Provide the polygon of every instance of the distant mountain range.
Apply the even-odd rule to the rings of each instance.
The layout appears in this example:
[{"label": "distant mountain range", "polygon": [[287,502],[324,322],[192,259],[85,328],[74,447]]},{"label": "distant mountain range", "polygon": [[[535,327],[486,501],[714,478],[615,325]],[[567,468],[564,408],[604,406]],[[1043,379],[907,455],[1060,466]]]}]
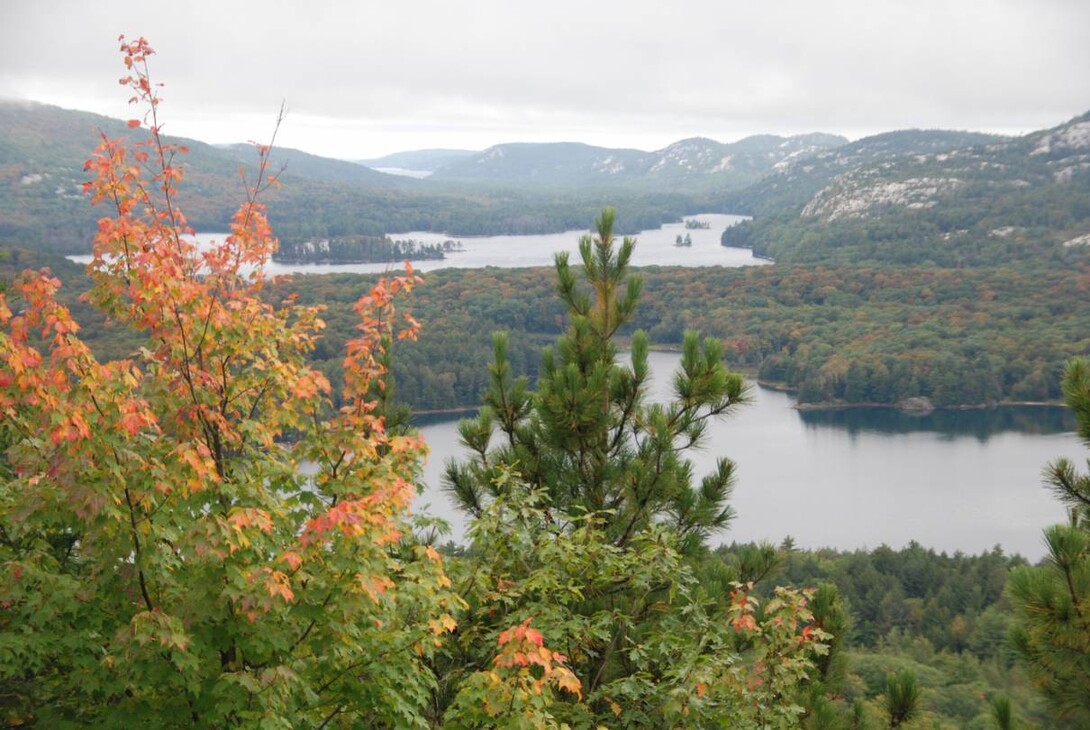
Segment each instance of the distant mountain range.
[{"label": "distant mountain range", "polygon": [[[273,150],[273,167],[284,166],[283,187],[268,194],[272,222],[282,237],[295,239],[432,230],[458,235],[543,232],[585,227],[602,205],[617,205],[623,232],[632,232],[696,212],[739,212],[755,216],[751,223],[730,228],[724,241],[786,262],[883,260],[955,263],[992,260],[999,255],[1040,255],[1066,243],[1070,251],[1090,232],[1090,113],[1055,128],[1015,138],[942,130],[900,130],[850,142],[834,135],[756,136],[727,144],[704,138],[682,140],[655,152],[597,147],[580,143],[504,144],[481,151],[434,149],[403,152],[359,164],[288,149]],[[81,191],[84,164],[102,134],[134,140],[145,134],[116,119],[34,103],[4,101],[0,103],[0,243],[63,252],[87,251],[100,211],[92,211]],[[174,140],[188,145],[182,203],[193,225],[202,230],[224,230],[242,190],[238,168],[251,168],[257,158],[250,145],[213,146],[194,140]],[[423,180],[378,172],[371,167],[429,172]]]},{"label": "distant mountain range", "polygon": [[359,164],[378,170],[392,169],[425,173],[432,173],[444,166],[474,156],[478,152],[467,150],[441,149],[427,149],[422,150],[399,152],[382,157],[368,160],[354,160]]},{"label": "distant mountain range", "polygon": [[[483,190],[481,184],[446,183],[385,174],[351,162],[314,156],[297,150],[280,148],[272,150],[272,169],[278,171],[284,165],[280,188],[268,191],[264,197],[274,228],[282,240],[307,240],[336,236],[374,236],[418,230],[445,232],[454,236],[553,232],[586,227],[603,205],[614,204],[621,210],[617,232],[632,233],[703,209],[691,197],[672,191],[647,196],[616,189],[593,196],[565,190],[535,191],[527,189]],[[30,102],[0,101],[0,245],[63,253],[88,253],[98,218],[109,211],[91,208],[82,192],[85,163],[103,135],[133,141],[144,138],[146,130],[129,128],[122,120]],[[193,227],[205,231],[225,231],[243,192],[240,168],[252,179],[257,156],[251,145],[210,145],[193,139],[166,138],[189,148],[179,159],[185,173],[179,201]]]},{"label": "distant mountain range", "polygon": [[791,137],[760,135],[727,144],[704,138],[685,139],[653,152],[599,147],[578,143],[517,143],[497,145],[476,154],[460,150],[429,150],[401,153],[369,162],[373,167],[429,170],[433,181],[528,187],[622,188],[644,190],[684,190],[690,192],[732,189],[754,182],[787,160],[801,158],[847,143],[846,138],[825,134],[810,134]]}]

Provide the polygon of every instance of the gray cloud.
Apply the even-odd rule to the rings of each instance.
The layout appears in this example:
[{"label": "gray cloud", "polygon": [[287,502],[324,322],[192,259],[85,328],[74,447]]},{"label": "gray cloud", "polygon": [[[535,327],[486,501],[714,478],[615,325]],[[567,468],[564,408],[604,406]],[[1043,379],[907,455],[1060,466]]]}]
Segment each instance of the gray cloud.
[{"label": "gray cloud", "polygon": [[727,140],[749,133],[823,131],[859,134],[911,126],[1017,130],[1053,125],[1090,107],[1085,75],[1090,66],[1090,48],[1082,36],[1090,24],[1090,4],[1077,0],[915,1],[782,0],[759,4],[718,0],[524,3],[511,0],[455,3],[426,0],[399,3],[318,1],[306,4],[284,0],[153,3],[8,0],[0,8],[0,95],[27,97],[124,116],[115,39],[119,33],[147,36],[160,54],[153,59],[175,126],[233,139],[254,135],[238,126],[272,114],[284,98],[293,112],[286,131],[294,144],[325,153],[363,154],[392,151],[395,142],[427,147],[472,139],[476,146],[515,139],[575,139],[608,144],[612,138],[649,146],[697,133]]}]

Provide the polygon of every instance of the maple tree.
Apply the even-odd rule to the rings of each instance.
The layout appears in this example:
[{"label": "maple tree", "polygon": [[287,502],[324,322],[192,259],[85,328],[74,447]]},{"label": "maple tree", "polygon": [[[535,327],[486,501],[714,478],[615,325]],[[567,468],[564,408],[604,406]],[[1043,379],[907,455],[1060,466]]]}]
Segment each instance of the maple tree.
[{"label": "maple tree", "polygon": [[209,247],[198,246],[177,203],[184,149],[164,140],[158,113],[160,97],[148,71],[149,43],[121,39],[126,85],[147,113],[128,126],[148,129],[147,140],[133,145],[105,137],[87,166],[91,199],[112,212],[98,222],[89,297],[110,319],[143,333],[144,345],[127,360],[100,363],[79,338],[79,326],[55,297],[59,284],[48,272],[26,273],[0,302],[0,408],[6,451],[0,501],[0,701],[6,721],[297,726],[337,722],[403,727],[424,724],[419,711],[434,682],[425,662],[452,627],[459,605],[436,551],[413,540],[407,514],[424,446],[416,437],[391,435],[370,392],[382,388],[384,343],[415,335],[416,323],[395,314],[395,298],[418,282],[411,272],[382,282],[358,302],[359,328],[347,346],[343,407],[331,413],[328,381],[304,360],[321,333],[320,308],[263,301],[263,265],[276,246],[258,196],[272,183],[266,146],[226,239]]},{"label": "maple tree", "polygon": [[464,681],[454,703],[447,713],[448,726],[457,727],[553,728],[560,726],[549,708],[556,702],[556,690],[562,690],[577,698],[582,698],[581,682],[565,664],[566,657],[545,647],[543,634],[530,626],[532,619],[526,619],[523,623],[500,632],[496,640],[500,652],[493,658],[492,667],[475,672]]}]

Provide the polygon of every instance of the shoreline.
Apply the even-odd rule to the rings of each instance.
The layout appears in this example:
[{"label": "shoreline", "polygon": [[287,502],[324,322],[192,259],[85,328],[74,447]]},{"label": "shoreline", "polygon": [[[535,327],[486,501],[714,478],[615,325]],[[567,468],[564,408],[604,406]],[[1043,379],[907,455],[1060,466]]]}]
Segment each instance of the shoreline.
[{"label": "shoreline", "polygon": [[437,409],[417,410],[413,409],[411,412],[411,417],[420,416],[451,415],[461,413],[472,413],[480,410],[481,406],[478,405],[474,406],[456,406],[448,408]]},{"label": "shoreline", "polygon": [[[968,411],[1012,407],[1056,407],[1067,408],[1067,404],[1060,400],[1003,400],[986,403],[939,406],[933,405],[929,408],[905,408],[897,403],[865,402],[861,403],[853,403],[832,401],[809,403],[794,402],[792,408],[801,411],[825,411],[859,409],[894,409],[905,413],[922,415],[936,411]],[[781,383],[756,379],[759,386],[782,393],[793,394],[797,393],[797,388]]]},{"label": "shoreline", "polygon": [[[832,411],[862,409],[885,409],[896,410],[909,415],[924,415],[934,412],[947,412],[970,411],[1015,407],[1036,407],[1069,408],[1062,400],[1003,400],[987,403],[938,406],[933,405],[929,408],[905,408],[896,403],[866,402],[861,403],[833,402],[799,403],[796,398],[791,407],[798,411]],[[425,417],[474,413],[480,410],[481,405],[464,405],[438,409],[412,410],[412,417],[420,416]],[[743,368],[735,371],[752,378],[759,387],[792,395],[796,394],[798,389],[781,382],[767,381],[755,377],[755,373]],[[650,352],[676,353],[682,351],[680,346],[660,344],[649,348]]]}]

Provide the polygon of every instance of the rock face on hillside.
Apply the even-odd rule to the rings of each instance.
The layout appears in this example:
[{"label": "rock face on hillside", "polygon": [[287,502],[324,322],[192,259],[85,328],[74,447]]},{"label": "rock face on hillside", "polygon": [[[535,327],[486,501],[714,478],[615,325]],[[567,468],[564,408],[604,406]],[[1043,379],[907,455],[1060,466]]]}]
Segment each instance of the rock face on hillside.
[{"label": "rock face on hillside", "polygon": [[1078,151],[1090,149],[1090,121],[1078,121],[1052,131],[1043,134],[1031,154],[1036,155],[1046,155],[1056,152]]},{"label": "rock face on hillside", "polygon": [[[775,165],[770,173],[749,188],[730,195],[725,202],[726,209],[757,216],[796,209],[801,210],[829,187],[823,198],[828,199],[838,190],[865,184],[876,177],[891,160],[932,155],[941,156],[956,150],[999,141],[1001,137],[977,133],[941,130],[903,130],[876,135],[806,155],[789,155]],[[844,179],[842,185],[835,182],[839,176],[850,176],[863,169],[869,171],[867,178],[852,182],[850,177]]]},{"label": "rock face on hillside", "polygon": [[1006,190],[1015,190],[1055,183],[1070,183],[1076,176],[1090,168],[1090,121],[1079,118],[1057,128],[1013,139],[943,151],[906,154],[840,174],[811,198],[800,212],[803,217],[813,217],[829,222],[846,218],[862,218],[878,216],[892,208],[927,209],[974,188],[994,195]]},{"label": "rock face on hillside", "polygon": [[802,211],[803,217],[816,217],[828,221],[846,218],[862,218],[892,207],[919,209],[934,207],[942,195],[964,185],[963,181],[952,177],[924,177],[895,181],[868,183],[865,175],[854,176],[850,175],[840,178],[814,196]]},{"label": "rock face on hillside", "polygon": [[728,197],[728,207],[754,216],[753,220],[725,231],[723,245],[746,246],[781,263],[884,263],[953,266],[1005,264],[1082,256],[1090,230],[1090,119],[1089,113],[1054,128],[1012,138],[954,132],[898,132],[866,139],[787,163],[747,190]]},{"label": "rock face on hillside", "polygon": [[431,176],[437,180],[472,181],[538,186],[611,187],[676,190],[679,185],[682,189],[732,188],[752,182],[788,160],[798,160],[845,143],[844,138],[820,133],[790,137],[766,135],[747,138],[730,145],[705,138],[685,139],[653,152],[628,149],[613,149],[573,143],[527,144],[503,144],[440,167]]}]

